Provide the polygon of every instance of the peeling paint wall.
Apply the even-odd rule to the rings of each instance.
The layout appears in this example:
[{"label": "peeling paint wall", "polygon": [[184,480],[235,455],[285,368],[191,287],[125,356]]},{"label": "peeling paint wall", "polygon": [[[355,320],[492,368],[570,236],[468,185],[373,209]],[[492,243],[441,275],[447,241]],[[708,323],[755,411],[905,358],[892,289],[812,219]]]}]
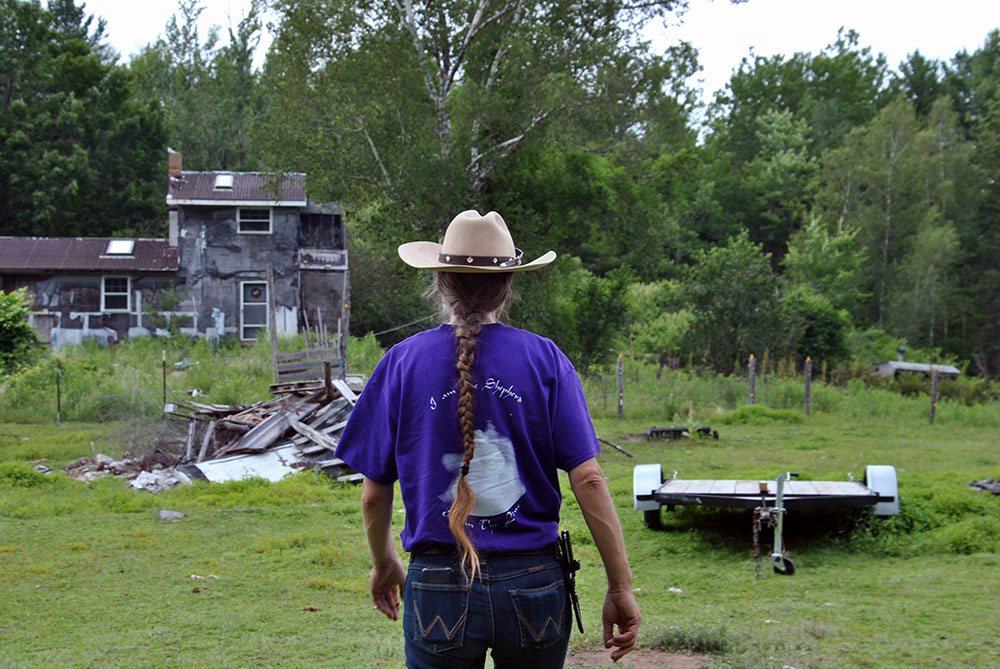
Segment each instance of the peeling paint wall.
[{"label": "peeling paint wall", "polygon": [[103,344],[119,341],[142,329],[144,318],[148,318],[152,300],[159,291],[172,289],[177,279],[172,275],[131,276],[129,310],[121,312],[107,312],[102,310],[101,293],[102,274],[67,274],[46,276],[24,275],[19,276],[5,275],[5,282],[28,287],[33,299],[29,319],[41,340],[56,347],[80,343],[86,339],[95,338]]},{"label": "peeling paint wall", "polygon": [[224,336],[239,337],[241,320],[241,286],[244,281],[266,282],[266,266],[270,263],[273,267],[276,329],[280,332],[298,332],[298,278],[295,266],[298,214],[295,208],[273,208],[270,234],[242,234],[238,232],[237,207],[199,207],[183,206],[178,210],[180,277],[189,292],[185,306],[199,315],[199,322],[213,324],[213,309],[225,314]]},{"label": "peeling paint wall", "polygon": [[[233,207],[181,206],[178,211],[180,277],[189,292],[184,307],[198,314],[198,320],[215,331],[199,333],[203,336],[228,336],[240,338],[241,332],[241,285],[245,282],[266,282],[266,266],[272,264],[275,330],[280,334],[295,334],[303,329],[305,320],[315,329],[315,301],[305,296],[313,294],[303,286],[304,271],[298,266],[303,244],[339,244],[340,267],[311,273],[331,275],[318,288],[328,293],[322,301],[322,319],[328,332],[333,335],[342,319],[346,278],[346,253],[343,249],[343,225],[339,214],[320,213],[302,214],[307,224],[302,228],[299,209],[286,207],[272,207],[271,232],[266,234],[240,233],[237,219],[238,209]],[[224,333],[219,333],[214,314],[224,314]],[[326,250],[334,252],[337,246]]]}]

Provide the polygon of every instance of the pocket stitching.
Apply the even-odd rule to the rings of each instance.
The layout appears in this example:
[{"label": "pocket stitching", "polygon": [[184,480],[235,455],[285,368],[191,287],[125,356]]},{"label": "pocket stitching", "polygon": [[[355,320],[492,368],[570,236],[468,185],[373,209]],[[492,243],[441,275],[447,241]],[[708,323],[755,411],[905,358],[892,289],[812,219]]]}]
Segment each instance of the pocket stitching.
[{"label": "pocket stitching", "polygon": [[[547,615],[545,620],[542,624],[540,630],[536,631],[533,625],[529,622],[518,604],[518,595],[523,593],[546,594],[559,591],[564,589],[564,584],[561,579],[547,586],[540,588],[510,590],[508,591],[520,624],[522,647],[534,646],[540,648],[545,648],[550,646],[561,638],[563,634],[563,622],[566,611],[566,597],[562,595],[558,621],[554,620],[551,614]],[[546,641],[540,641],[550,623],[556,633],[555,637]],[[530,642],[526,638],[525,632],[533,638]]]}]

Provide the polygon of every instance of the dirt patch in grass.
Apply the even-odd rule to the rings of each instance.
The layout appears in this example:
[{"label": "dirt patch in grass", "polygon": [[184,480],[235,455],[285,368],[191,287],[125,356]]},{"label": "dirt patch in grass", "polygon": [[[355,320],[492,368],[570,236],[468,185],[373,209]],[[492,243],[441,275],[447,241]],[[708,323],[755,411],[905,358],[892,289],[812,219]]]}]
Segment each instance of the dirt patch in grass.
[{"label": "dirt patch in grass", "polygon": [[579,648],[570,650],[567,654],[565,666],[568,669],[588,669],[594,667],[617,667],[637,669],[703,669],[706,665],[707,656],[699,655],[690,655],[682,653],[641,649],[630,652],[616,664],[610,660],[610,651],[603,648]]}]

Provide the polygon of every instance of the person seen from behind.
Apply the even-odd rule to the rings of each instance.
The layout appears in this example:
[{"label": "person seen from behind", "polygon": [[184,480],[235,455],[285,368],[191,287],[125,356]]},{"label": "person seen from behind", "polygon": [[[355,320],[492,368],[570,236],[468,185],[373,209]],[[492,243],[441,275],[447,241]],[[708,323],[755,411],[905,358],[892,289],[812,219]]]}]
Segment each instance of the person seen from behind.
[{"label": "person seen from behind", "polygon": [[[339,442],[337,456],[364,475],[362,510],[373,566],[369,583],[376,610],[397,621],[402,591],[405,656],[410,669],[482,667],[489,651],[497,668],[563,667],[572,625],[572,605],[557,546],[561,496],[557,470],[564,469],[601,557],[608,582],[602,613],[604,643],[615,662],[635,647],[640,620],[619,522],[597,456],[599,447],[576,370],[552,340],[500,323],[516,273],[542,268],[557,257],[552,250],[532,262],[524,262],[500,214],[465,211],[451,221],[441,244],[421,241],[400,245],[398,254],[408,266],[435,272],[433,286],[442,301],[445,323],[400,342],[386,353],[366,384]],[[411,558],[406,568],[398,557],[391,531],[394,485],[398,479],[406,516],[400,540]]]}]

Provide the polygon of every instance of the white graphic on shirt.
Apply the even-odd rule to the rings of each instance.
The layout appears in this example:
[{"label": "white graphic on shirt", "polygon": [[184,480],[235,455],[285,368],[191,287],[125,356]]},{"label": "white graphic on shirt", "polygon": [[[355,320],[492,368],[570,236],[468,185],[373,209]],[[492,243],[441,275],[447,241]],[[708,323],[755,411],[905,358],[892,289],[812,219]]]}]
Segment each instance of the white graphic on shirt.
[{"label": "white graphic on shirt", "polygon": [[[515,452],[511,441],[497,432],[492,422],[488,422],[486,431],[475,430],[475,451],[469,467],[468,482],[476,496],[476,502],[470,515],[487,517],[508,513],[527,490],[518,474]],[[463,456],[459,454],[445,454],[442,458],[442,465],[455,475],[452,484],[439,498],[448,504],[454,500]]]},{"label": "white graphic on shirt", "polygon": [[519,403],[523,403],[520,395],[515,392],[513,383],[505,387],[500,380],[494,377],[490,377],[486,382],[485,389],[493,395],[500,399],[504,399],[509,397],[515,400]]},{"label": "white graphic on shirt", "polygon": [[[435,411],[438,405],[437,400],[432,396],[430,399],[429,404],[431,411]],[[446,392],[441,397],[442,402],[446,398],[452,395],[456,394],[457,391],[453,389],[453,390]]]}]

